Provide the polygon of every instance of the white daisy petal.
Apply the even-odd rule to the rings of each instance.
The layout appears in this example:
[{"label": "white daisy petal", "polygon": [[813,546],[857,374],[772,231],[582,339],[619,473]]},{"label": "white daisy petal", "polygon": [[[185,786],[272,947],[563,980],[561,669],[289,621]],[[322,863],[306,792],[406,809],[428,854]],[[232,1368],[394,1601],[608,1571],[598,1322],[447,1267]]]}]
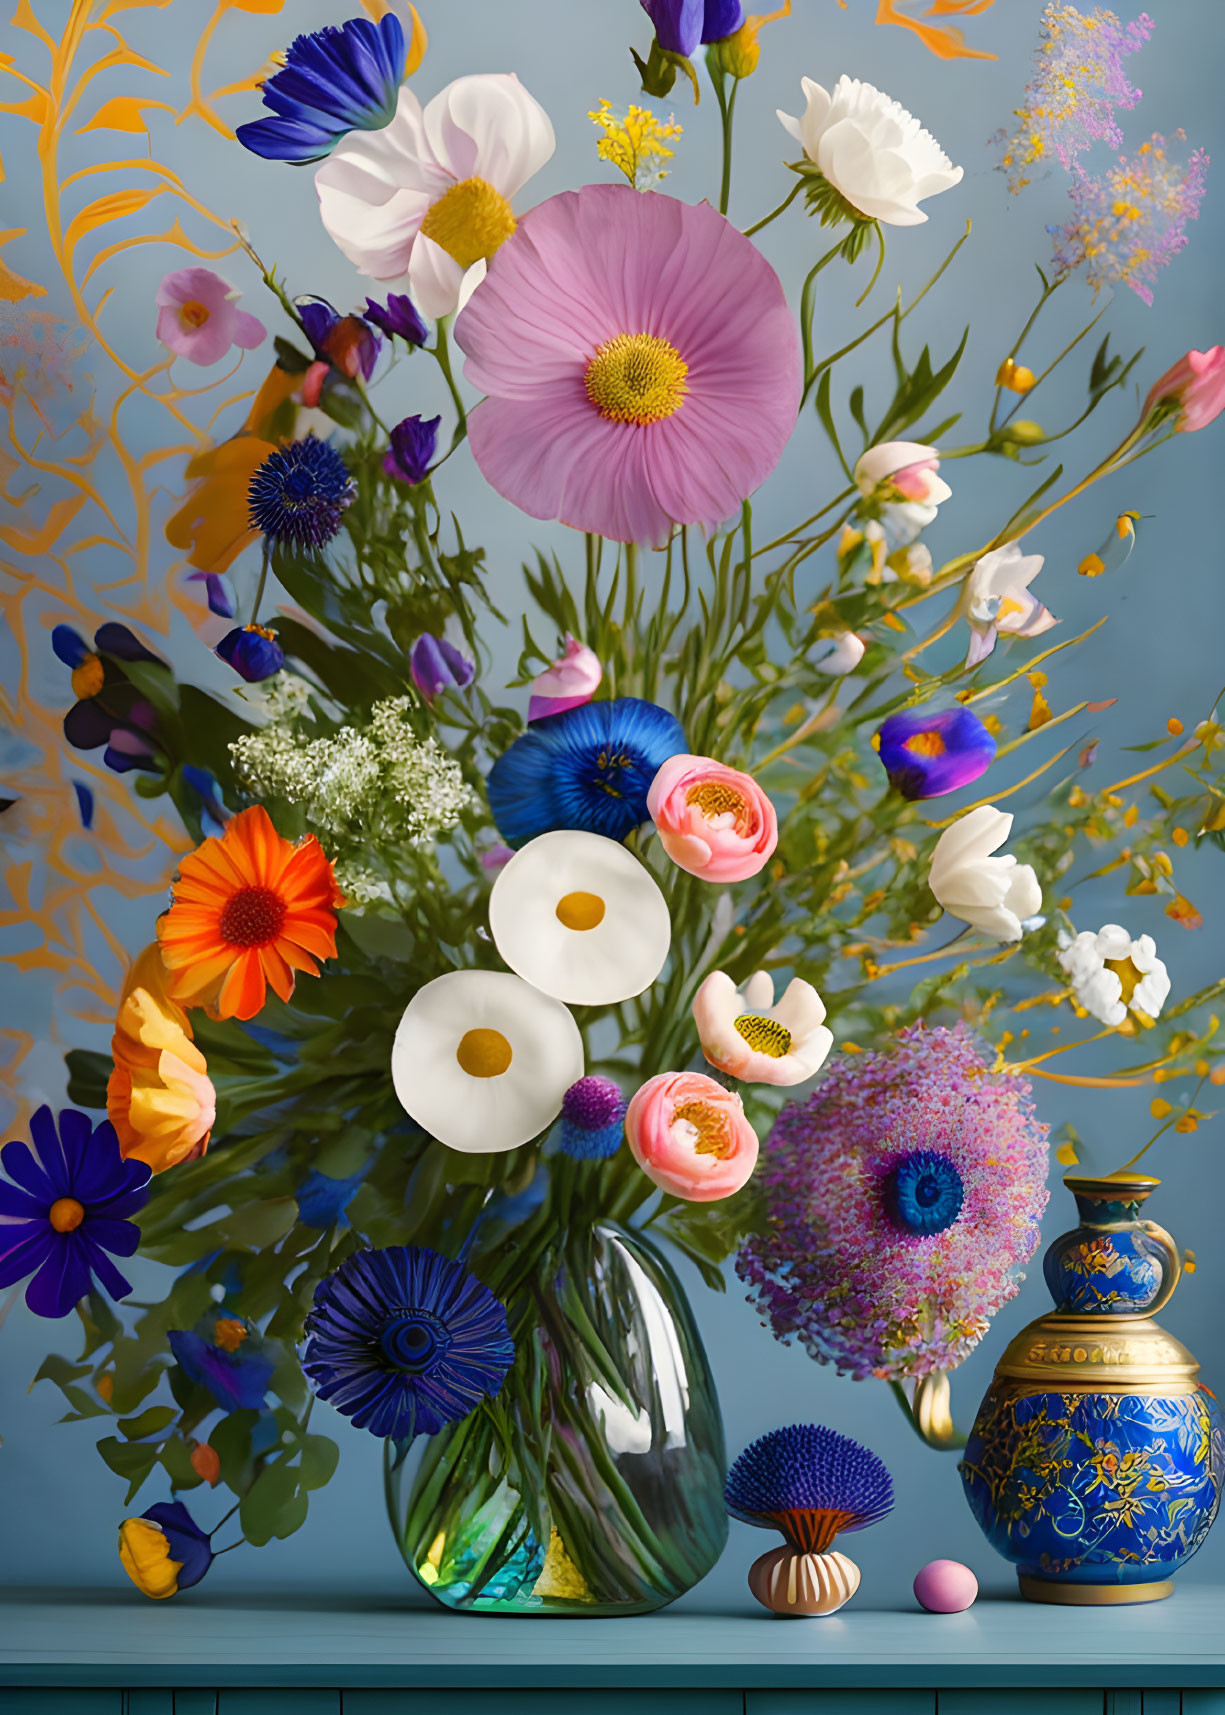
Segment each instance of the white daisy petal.
[{"label": "white daisy petal", "polygon": [[392,1050],[392,1075],[397,1096],[407,1113],[438,1141],[462,1153],[497,1153],[516,1148],[541,1134],[558,1117],[565,1091],[584,1074],[583,1038],[568,1008],[507,972],[466,970],[448,973],[421,988],[403,1013]]},{"label": "white daisy petal", "polygon": [[500,871],[490,896],[490,930],[501,957],[523,978],[559,1000],[582,1005],[612,1004],[640,994],[658,977],[670,948],[671,930],[667,903],[650,873],[636,857],[616,841],[585,832],[558,829],[528,842]]}]

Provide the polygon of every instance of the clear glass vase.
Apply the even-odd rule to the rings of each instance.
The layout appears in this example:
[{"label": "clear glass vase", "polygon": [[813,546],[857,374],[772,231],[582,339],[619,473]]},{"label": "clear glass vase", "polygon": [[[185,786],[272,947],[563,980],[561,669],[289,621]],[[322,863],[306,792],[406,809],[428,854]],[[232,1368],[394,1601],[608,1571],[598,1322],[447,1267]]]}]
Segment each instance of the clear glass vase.
[{"label": "clear glass vase", "polygon": [[709,1366],[682,1288],[668,1264],[643,1235],[605,1222],[572,1239],[542,1267],[516,1331],[518,1359],[496,1411],[481,1410],[429,1440],[419,1458],[403,1443],[387,1442],[387,1499],[397,1541],[412,1573],[437,1601],[454,1610],[525,1615],[628,1615],[658,1609],[688,1590],[715,1565],[728,1534],[723,1498],[725,1455],[722,1422]]}]

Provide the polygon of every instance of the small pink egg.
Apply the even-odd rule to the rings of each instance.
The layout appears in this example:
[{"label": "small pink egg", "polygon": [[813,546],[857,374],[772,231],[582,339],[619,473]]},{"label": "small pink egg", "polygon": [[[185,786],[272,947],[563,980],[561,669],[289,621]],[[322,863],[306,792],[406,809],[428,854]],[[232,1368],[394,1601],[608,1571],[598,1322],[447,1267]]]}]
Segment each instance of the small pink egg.
[{"label": "small pink egg", "polygon": [[963,1564],[947,1559],[931,1561],[921,1569],[914,1579],[913,1588],[916,1599],[925,1610],[932,1613],[956,1613],[968,1609],[974,1602],[978,1593],[978,1582],[973,1572]]}]

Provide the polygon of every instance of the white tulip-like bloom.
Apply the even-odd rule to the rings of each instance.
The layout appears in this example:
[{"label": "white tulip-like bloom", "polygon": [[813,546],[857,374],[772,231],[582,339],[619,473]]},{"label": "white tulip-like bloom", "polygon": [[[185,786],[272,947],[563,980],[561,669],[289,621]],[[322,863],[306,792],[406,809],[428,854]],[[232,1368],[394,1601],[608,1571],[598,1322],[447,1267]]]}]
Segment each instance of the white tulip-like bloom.
[{"label": "white tulip-like bloom", "polygon": [[944,911],[1003,943],[1022,939],[1024,921],[1038,914],[1042,906],[1042,891],[1033,868],[1009,854],[993,855],[1010,837],[1014,816],[985,804],[966,813],[942,833],[932,857],[928,884]]},{"label": "white tulip-like bloom", "polygon": [[553,154],[556,140],[547,114],[512,74],[461,76],[422,107],[409,87],[401,87],[395,117],[381,130],[350,132],[317,171],[315,181],[324,227],[345,256],[363,273],[379,280],[401,282],[424,315],[438,317],[454,311],[482,279],[488,259],[516,228],[510,200]]},{"label": "white tulip-like bloom", "polygon": [[854,671],[861,662],[866,651],[866,644],[858,634],[848,631],[836,637],[821,638],[814,647],[809,657],[809,664],[820,673],[834,677],[844,676]]},{"label": "white tulip-like bloom", "polygon": [[396,1096],[407,1112],[436,1140],[461,1153],[497,1153],[516,1148],[538,1136],[558,1117],[566,1090],[584,1074],[584,1051],[579,1027],[566,1007],[508,971],[462,970],[446,974],[422,986],[403,1013],[393,1045],[391,1065]]},{"label": "white tulip-like bloom", "polygon": [[982,556],[973,567],[966,585],[966,611],[972,634],[966,665],[975,666],[993,652],[998,632],[1027,638],[1039,635],[1059,622],[1030,592],[1028,587],[1044,565],[1044,555],[1024,555],[1019,542],[1013,541]]},{"label": "white tulip-like bloom", "polygon": [[493,887],[489,907],[490,932],[501,957],[520,976],[545,993],[570,1004],[596,1005],[617,1003],[642,993],[658,976],[670,951],[671,923],[663,893],[646,867],[618,841],[585,831],[557,830],[537,836],[516,853],[499,873]]},{"label": "white tulip-like bloom", "polygon": [[807,111],[798,119],[779,111],[778,117],[833,189],[862,217],[898,227],[922,223],[929,217],[918,206],[922,200],[955,186],[963,176],[932,137],[911,114],[872,85],[842,75],[831,94],[810,78],[801,79]]},{"label": "white tulip-like bloom", "polygon": [[1157,957],[1154,939],[1146,934],[1134,940],[1122,925],[1107,924],[1096,933],[1083,931],[1070,940],[1065,934],[1059,960],[1070,981],[1077,1004],[1101,1022],[1112,1027],[1122,1025],[1130,1012],[1145,1026],[1155,1022],[1171,989],[1166,965]]},{"label": "white tulip-like bloom", "polygon": [[818,993],[808,982],[794,978],[775,1005],[773,980],[767,971],[754,973],[741,992],[727,973],[716,970],[703,981],[694,999],[693,1013],[704,1056],[712,1066],[730,1076],[749,1082],[789,1086],[805,1081],[819,1070],[833,1046],[832,1032],[823,1024],[827,1013]]}]

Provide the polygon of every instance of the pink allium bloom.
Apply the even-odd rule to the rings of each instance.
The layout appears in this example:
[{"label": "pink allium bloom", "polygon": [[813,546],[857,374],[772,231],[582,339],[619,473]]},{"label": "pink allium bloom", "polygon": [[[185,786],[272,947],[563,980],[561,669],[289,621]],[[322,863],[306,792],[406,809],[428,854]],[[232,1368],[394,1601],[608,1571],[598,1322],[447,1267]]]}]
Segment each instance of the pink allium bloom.
[{"label": "pink allium bloom", "polygon": [[703,1073],[663,1073],[647,1081],[630,1101],[625,1120],[626,1137],[633,1156],[653,1183],[670,1194],[692,1202],[721,1200],[741,1189],[752,1175],[758,1156],[758,1138],[745,1117],[740,1097]]},{"label": "pink allium bloom", "polygon": [[689,206],[660,193],[640,194],[628,186],[596,185],[552,197],[528,213],[492,259],[487,277],[456,322],[456,340],[467,354],[466,377],[488,396],[468,417],[468,437],[477,463],[494,488],[529,514],[622,541],[663,545],[676,524],[699,524],[709,530],[731,516],[775,468],[793,427],[800,394],[799,343],[781,283],[752,243],[709,205]]},{"label": "pink allium bloom", "polygon": [[877,444],[861,455],[854,468],[854,480],[864,496],[871,496],[881,490],[885,499],[897,498],[922,505],[935,507],[951,497],[952,490],[938,474],[940,462],[937,449],[920,443],[896,441]]},{"label": "pink allium bloom", "polygon": [[564,655],[534,680],[531,686],[528,720],[532,722],[591,701],[603,678],[602,666],[594,651],[571,636],[566,636]]},{"label": "pink allium bloom", "polygon": [[1155,383],[1146,399],[1142,417],[1146,419],[1159,404],[1168,399],[1176,400],[1181,408],[1176,426],[1177,432],[1193,432],[1208,426],[1225,408],[1225,347],[1217,345],[1204,352],[1191,350]]},{"label": "pink allium bloom", "polygon": [[959,1365],[986,1333],[991,1317],[1019,1290],[1021,1268],[1035,1253],[1047,1198],[1047,1126],[1036,1119],[1026,1083],[1013,1076],[991,1074],[993,1054],[966,1026],[927,1028],[920,1024],[900,1031],[884,1050],[844,1058],[829,1071],[806,1102],[784,1105],[767,1141],[758,1178],[765,1200],[765,1222],[739,1253],[737,1272],[778,1340],[798,1338],[813,1358],[854,1376],[900,1379],[927,1375]]},{"label": "pink allium bloom", "polygon": [[234,345],[246,350],[257,348],[266,337],[266,327],[254,316],[237,308],[238,290],[210,269],[194,266],[171,272],[161,281],[155,300],[158,310],[155,337],[176,355],[200,366],[208,366],[225,357]]},{"label": "pink allium bloom", "polygon": [[679,867],[710,882],[727,883],[743,880],[759,872],[776,849],[778,834],[776,815],[769,798],[752,777],[705,757],[681,754],[667,760],[652,780],[646,801],[664,849]]}]

